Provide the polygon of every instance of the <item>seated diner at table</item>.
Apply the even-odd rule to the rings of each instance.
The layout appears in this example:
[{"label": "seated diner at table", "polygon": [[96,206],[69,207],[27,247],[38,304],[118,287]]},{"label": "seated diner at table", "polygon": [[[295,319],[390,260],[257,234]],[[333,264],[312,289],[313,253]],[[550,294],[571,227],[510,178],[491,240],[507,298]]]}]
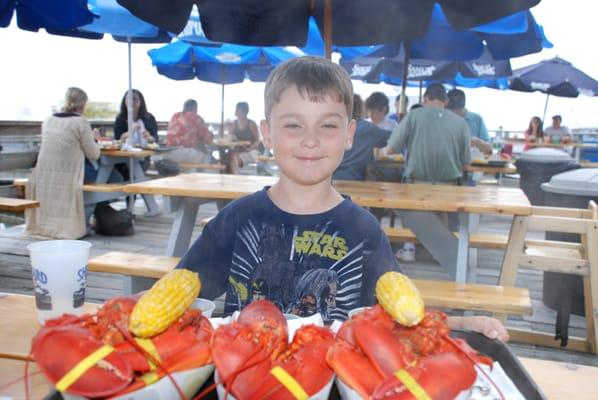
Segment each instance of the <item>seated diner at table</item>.
[{"label": "seated diner at table", "polygon": [[238,173],[241,167],[248,164],[257,162],[258,150],[260,143],[260,135],[256,122],[248,118],[249,106],[247,102],[238,102],[235,111],[236,120],[231,123],[228,129],[231,139],[241,141],[249,141],[251,145],[229,150],[228,164],[230,172],[234,174]]}]

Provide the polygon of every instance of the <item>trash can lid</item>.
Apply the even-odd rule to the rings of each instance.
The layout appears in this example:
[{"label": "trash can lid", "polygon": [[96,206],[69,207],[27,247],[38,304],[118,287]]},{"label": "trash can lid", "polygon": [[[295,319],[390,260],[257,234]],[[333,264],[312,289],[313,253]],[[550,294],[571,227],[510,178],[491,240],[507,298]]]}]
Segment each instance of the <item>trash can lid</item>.
[{"label": "trash can lid", "polygon": [[582,196],[598,196],[598,168],[588,168],[586,169],[578,169],[561,173],[553,176],[549,183],[544,183],[540,186],[544,191],[556,193],[567,194]]},{"label": "trash can lid", "polygon": [[573,159],[568,153],[564,151],[559,149],[549,148],[534,148],[523,152],[519,159],[528,160],[528,161],[545,162],[573,161]]}]

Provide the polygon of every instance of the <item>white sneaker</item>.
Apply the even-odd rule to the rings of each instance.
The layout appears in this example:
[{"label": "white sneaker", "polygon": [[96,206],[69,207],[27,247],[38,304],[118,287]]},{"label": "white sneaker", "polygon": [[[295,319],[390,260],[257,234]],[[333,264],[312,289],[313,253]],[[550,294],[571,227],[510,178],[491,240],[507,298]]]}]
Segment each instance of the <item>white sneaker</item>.
[{"label": "white sneaker", "polygon": [[412,248],[403,248],[398,250],[395,254],[397,258],[401,261],[406,262],[415,262],[415,250]]}]

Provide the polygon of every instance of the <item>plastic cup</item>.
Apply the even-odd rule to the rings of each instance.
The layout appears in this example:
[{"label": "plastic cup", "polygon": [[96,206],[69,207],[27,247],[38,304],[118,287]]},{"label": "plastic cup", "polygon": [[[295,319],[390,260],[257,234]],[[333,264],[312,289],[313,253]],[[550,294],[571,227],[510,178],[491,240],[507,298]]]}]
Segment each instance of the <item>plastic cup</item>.
[{"label": "plastic cup", "polygon": [[355,315],[364,311],[370,308],[369,306],[364,306],[366,307],[360,307],[353,309],[348,312],[348,317],[350,318]]},{"label": "plastic cup", "polygon": [[211,318],[216,305],[213,301],[206,299],[201,298],[197,298],[193,303],[191,307],[193,309],[199,309],[206,318]]},{"label": "plastic cup", "polygon": [[38,317],[38,321],[42,324],[48,319],[54,318],[66,313],[80,315],[83,311],[85,296],[87,269],[87,265],[91,243],[77,240],[54,240],[32,243],[27,246],[30,256]]}]

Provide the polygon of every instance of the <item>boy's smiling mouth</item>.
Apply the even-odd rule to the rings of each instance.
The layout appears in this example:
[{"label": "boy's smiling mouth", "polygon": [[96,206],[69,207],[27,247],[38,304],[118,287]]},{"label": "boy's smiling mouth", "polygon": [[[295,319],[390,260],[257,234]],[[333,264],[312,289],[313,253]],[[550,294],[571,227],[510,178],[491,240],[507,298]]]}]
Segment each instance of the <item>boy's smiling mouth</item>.
[{"label": "boy's smiling mouth", "polygon": [[311,162],[316,161],[318,161],[323,159],[326,157],[320,156],[295,156],[295,158],[301,161]]}]

